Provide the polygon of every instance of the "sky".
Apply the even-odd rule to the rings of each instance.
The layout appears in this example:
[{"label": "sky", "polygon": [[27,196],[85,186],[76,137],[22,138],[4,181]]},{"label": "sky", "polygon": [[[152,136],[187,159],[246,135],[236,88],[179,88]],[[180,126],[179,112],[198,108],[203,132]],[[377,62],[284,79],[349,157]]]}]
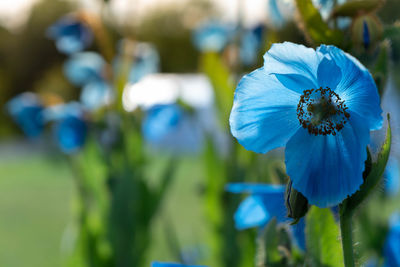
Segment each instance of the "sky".
[{"label": "sky", "polygon": [[[239,4],[242,7],[245,24],[249,25],[253,25],[267,17],[267,0],[213,0],[219,10],[221,10],[223,15],[223,19],[229,21],[233,21],[237,18]],[[112,8],[113,12],[117,13],[119,18],[123,21],[131,18],[132,11],[135,11],[136,16],[140,16],[146,13],[150,9],[164,5],[169,6],[174,5],[178,6],[187,1],[188,0],[112,0]],[[15,29],[22,25],[26,20],[30,9],[38,0],[0,0],[0,23],[10,29]],[[95,10],[97,9],[99,0],[77,0],[83,7]]]}]

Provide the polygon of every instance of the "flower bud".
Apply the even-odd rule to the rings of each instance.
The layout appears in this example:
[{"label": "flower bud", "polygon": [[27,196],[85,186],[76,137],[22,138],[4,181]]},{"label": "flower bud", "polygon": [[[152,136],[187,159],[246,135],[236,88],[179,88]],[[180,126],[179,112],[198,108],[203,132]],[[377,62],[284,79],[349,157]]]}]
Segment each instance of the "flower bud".
[{"label": "flower bud", "polygon": [[366,15],[360,16],[354,19],[352,26],[352,36],[354,44],[358,47],[362,47],[366,50],[374,49],[378,43],[381,39],[383,31],[382,24],[378,18],[374,15],[368,14],[370,15]]},{"label": "flower bud", "polygon": [[285,202],[287,209],[288,213],[287,216],[294,219],[293,225],[294,224],[295,224],[304,216],[305,216],[309,208],[308,201],[303,195],[292,187],[292,181],[289,181],[287,186],[286,189],[286,198],[285,196],[286,202]]}]

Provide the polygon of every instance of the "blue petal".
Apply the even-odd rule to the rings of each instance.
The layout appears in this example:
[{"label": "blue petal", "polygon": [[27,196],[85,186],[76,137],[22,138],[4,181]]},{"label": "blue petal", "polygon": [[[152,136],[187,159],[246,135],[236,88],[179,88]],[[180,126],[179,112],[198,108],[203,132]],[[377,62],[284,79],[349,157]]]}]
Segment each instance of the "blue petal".
[{"label": "blue petal", "polygon": [[305,46],[287,42],[283,43],[273,44],[269,51],[264,54],[264,68],[268,73],[281,74],[295,74],[303,76],[310,81],[310,85],[306,86],[310,88],[299,87],[295,89],[297,93],[301,93],[307,89],[316,88],[317,84],[317,80],[316,77],[319,63],[322,58],[322,55],[311,48],[306,48]]},{"label": "blue petal", "polygon": [[205,267],[207,266],[191,265],[186,265],[175,263],[159,262],[152,262],[151,265],[151,267]]},{"label": "blue petal", "polygon": [[335,91],[341,98],[349,109],[361,116],[371,130],[375,130],[381,128],[383,121],[381,115],[382,111],[380,107],[380,100],[377,88],[371,75],[365,67],[356,59],[350,55],[335,47],[322,45],[316,50],[322,53],[329,56],[334,59],[336,64],[341,70],[342,74],[342,78]]},{"label": "blue petal", "polygon": [[328,87],[333,90],[335,90],[340,81],[341,81],[342,75],[340,68],[336,65],[335,61],[326,57],[324,57],[322,61],[320,63],[318,67],[318,84],[319,86],[324,88]]},{"label": "blue petal", "polygon": [[285,191],[285,186],[281,185],[260,184],[252,183],[230,183],[226,185],[225,190],[232,193],[240,193],[259,194],[280,193],[284,193]]},{"label": "blue petal", "polygon": [[226,190],[233,193],[249,193],[252,195],[241,203],[235,215],[235,221],[237,229],[243,229],[253,227],[263,227],[272,217],[276,217],[279,223],[287,220],[284,195],[285,193],[285,186],[281,185],[258,184],[244,183],[234,183],[226,185]]},{"label": "blue petal", "polygon": [[234,215],[235,224],[237,229],[241,230],[254,227],[261,227],[265,226],[271,217],[269,213],[266,208],[262,199],[259,195],[253,195],[255,196],[250,196],[245,199],[239,206],[237,210]]},{"label": "blue petal", "polygon": [[285,153],[285,157],[287,172],[293,182],[293,187],[300,192],[308,199],[309,203],[321,207],[328,207],[336,205],[340,203],[346,198],[357,190],[363,182],[362,173],[364,169],[364,162],[367,156],[366,147],[369,142],[369,130],[362,119],[357,114],[351,113],[350,120],[341,131],[338,132],[336,136],[330,135],[325,136],[321,135],[313,136],[305,129],[301,128],[288,142]]},{"label": "blue petal", "polygon": [[232,134],[246,149],[261,153],[265,153],[277,147],[284,146],[289,139],[299,127],[299,123],[296,110],[300,95],[293,91],[284,88],[278,80],[274,76],[270,75],[262,68],[260,68],[247,75],[242,78],[237,87],[235,94],[233,107],[230,116],[230,125]]}]

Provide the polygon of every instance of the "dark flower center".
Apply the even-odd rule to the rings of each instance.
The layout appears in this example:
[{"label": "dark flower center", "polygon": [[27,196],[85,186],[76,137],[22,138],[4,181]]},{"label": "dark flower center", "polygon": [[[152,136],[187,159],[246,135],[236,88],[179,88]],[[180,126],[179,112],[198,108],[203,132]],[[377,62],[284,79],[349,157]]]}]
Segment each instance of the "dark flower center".
[{"label": "dark flower center", "polygon": [[297,106],[297,116],[300,123],[303,128],[307,129],[310,134],[319,135],[327,135],[331,134],[334,135],[342,129],[344,128],[344,124],[348,121],[350,115],[347,111],[348,107],[344,103],[345,101],[340,98],[338,94],[333,91],[328,87],[324,88],[320,87],[319,89],[312,89],[304,90],[302,95],[300,96],[300,100]]}]

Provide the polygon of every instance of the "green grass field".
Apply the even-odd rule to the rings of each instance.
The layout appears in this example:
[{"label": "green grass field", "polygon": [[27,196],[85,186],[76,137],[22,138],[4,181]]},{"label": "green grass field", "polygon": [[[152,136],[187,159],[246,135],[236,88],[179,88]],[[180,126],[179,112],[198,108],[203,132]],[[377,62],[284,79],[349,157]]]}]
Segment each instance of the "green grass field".
[{"label": "green grass field", "polygon": [[[2,143],[0,149],[0,266],[21,267],[54,267],[63,266],[65,256],[62,252],[61,245],[64,231],[72,219],[71,210],[72,201],[74,194],[74,187],[71,170],[65,161],[29,144],[16,143],[6,144]],[[160,212],[152,225],[153,235],[152,245],[148,253],[147,265],[153,260],[171,261],[178,260],[171,252],[170,246],[166,240],[166,222],[171,223],[176,232],[179,243],[183,247],[196,245],[197,242],[201,243],[206,232],[203,221],[200,195],[195,193],[202,180],[201,166],[194,159],[188,158],[179,166],[174,180]]]}]

